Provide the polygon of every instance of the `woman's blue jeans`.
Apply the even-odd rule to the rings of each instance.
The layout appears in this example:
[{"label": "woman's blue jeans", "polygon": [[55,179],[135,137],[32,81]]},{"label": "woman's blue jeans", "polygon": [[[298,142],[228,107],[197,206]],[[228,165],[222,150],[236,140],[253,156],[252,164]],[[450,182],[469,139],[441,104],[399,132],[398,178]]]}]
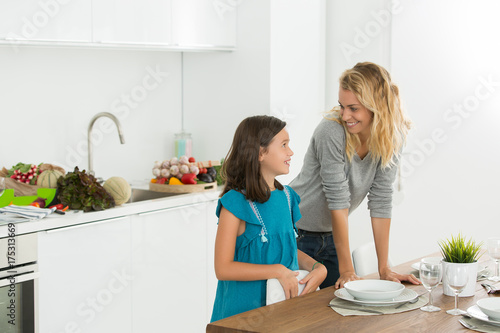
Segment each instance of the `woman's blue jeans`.
[{"label": "woman's blue jeans", "polygon": [[298,230],[298,234],[297,245],[298,249],[309,255],[317,261],[322,262],[326,267],[328,272],[326,278],[320,286],[321,289],[334,285],[340,275],[339,274],[338,260],[332,234],[331,232],[311,232],[299,229]]}]

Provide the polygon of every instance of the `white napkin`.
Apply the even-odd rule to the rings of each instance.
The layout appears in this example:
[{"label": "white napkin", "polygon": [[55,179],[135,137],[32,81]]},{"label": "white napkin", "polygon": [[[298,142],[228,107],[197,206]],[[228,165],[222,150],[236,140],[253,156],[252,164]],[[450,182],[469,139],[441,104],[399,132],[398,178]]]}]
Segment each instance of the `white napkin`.
[{"label": "white napkin", "polygon": [[[274,278],[272,279],[268,279],[267,282],[266,301],[266,305],[268,305],[282,301],[286,299],[284,291],[278,279]],[[298,273],[297,280],[299,281],[309,274],[309,271],[303,270],[298,270],[299,274]],[[298,283],[298,295],[302,292],[305,286],[305,284]],[[316,289],[319,290],[319,287]]]},{"label": "white napkin", "polygon": [[54,212],[57,208],[40,208],[32,206],[23,206],[11,205],[1,208],[0,209],[0,213],[20,216],[25,218],[34,219],[40,219],[45,217]]}]

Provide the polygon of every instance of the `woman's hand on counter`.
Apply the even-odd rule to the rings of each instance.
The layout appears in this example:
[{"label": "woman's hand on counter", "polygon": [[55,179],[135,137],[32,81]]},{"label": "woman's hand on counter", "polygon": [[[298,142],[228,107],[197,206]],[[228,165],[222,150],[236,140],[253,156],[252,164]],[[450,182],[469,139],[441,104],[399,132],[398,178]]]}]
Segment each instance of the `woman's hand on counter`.
[{"label": "woman's hand on counter", "polygon": [[421,281],[418,279],[412,274],[401,274],[393,271],[389,268],[385,268],[383,271],[379,272],[381,281],[382,280],[387,280],[402,283],[400,282],[406,281],[416,285],[421,284]]},{"label": "woman's hand on counter", "polygon": [[356,274],[354,271],[348,271],[343,273],[342,273],[338,279],[335,284],[335,287],[336,289],[343,288],[345,283],[349,282],[350,281],[358,280],[362,279],[358,276]]}]

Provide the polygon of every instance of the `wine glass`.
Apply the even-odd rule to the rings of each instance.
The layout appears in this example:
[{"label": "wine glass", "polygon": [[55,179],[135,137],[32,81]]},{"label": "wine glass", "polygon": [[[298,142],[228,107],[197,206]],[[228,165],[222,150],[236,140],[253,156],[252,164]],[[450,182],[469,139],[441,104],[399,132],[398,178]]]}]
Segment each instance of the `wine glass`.
[{"label": "wine glass", "polygon": [[487,242],[488,252],[490,256],[495,262],[495,268],[494,275],[488,279],[495,282],[496,282],[500,281],[499,260],[500,262],[500,238],[488,238]]},{"label": "wine glass", "polygon": [[427,305],[420,308],[423,311],[430,312],[434,312],[439,311],[442,309],[433,305],[432,290],[438,285],[441,280],[443,271],[442,268],[441,258],[425,258],[421,260],[419,274],[420,272],[420,278],[423,285],[429,292],[429,302]]},{"label": "wine glass", "polygon": [[458,294],[462,292],[465,288],[468,282],[469,278],[469,267],[464,265],[454,264],[449,264],[446,268],[445,275],[448,285],[453,291],[455,295],[455,308],[447,311],[448,314],[455,315],[459,315],[466,314],[466,312],[462,310],[458,309]]}]

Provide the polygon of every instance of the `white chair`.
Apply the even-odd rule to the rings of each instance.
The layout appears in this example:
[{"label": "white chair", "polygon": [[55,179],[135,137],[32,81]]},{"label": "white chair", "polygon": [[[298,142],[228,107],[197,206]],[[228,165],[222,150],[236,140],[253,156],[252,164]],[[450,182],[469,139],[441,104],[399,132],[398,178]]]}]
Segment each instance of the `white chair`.
[{"label": "white chair", "polygon": [[[375,243],[372,241],[361,246],[355,249],[352,253],[352,258],[355,271],[358,276],[362,277],[369,274],[378,272],[378,259],[376,254]],[[392,266],[392,262],[389,255],[388,262],[389,266]]]}]

